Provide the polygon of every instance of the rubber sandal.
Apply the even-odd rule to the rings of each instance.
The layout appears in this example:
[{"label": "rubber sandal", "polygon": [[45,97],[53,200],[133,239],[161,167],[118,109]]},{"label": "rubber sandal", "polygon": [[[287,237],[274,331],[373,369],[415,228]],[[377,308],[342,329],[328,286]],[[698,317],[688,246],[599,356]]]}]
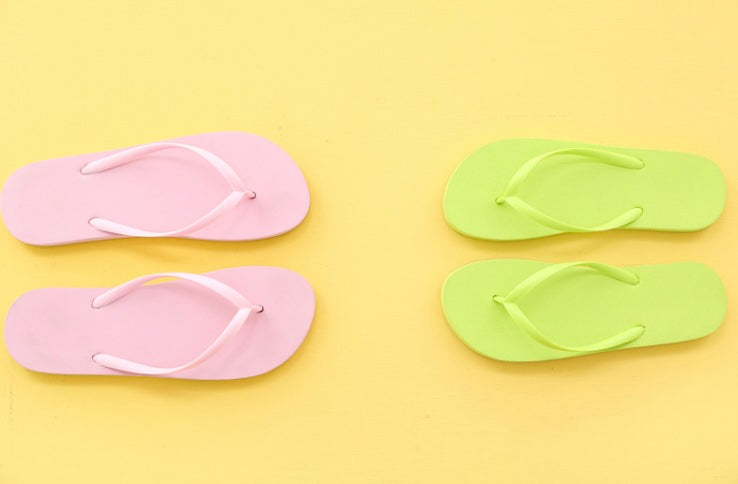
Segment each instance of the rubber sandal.
[{"label": "rubber sandal", "polygon": [[674,152],[606,147],[571,142],[535,139],[514,139],[492,143],[475,152],[458,167],[449,180],[444,197],[444,211],[447,223],[458,232],[471,237],[490,240],[522,240],[569,232],[596,232],[613,229],[628,229],[674,231],[695,231],[707,227],[719,217],[725,202],[725,181],[719,168],[710,160],[694,155]]},{"label": "rubber sandal", "polygon": [[18,170],[9,177],[2,192],[2,214],[9,231],[21,241],[35,245],[54,245],[121,237],[177,237],[224,241],[262,239],[289,231],[303,220],[309,208],[309,194],[306,182],[298,167],[281,148],[260,136],[239,132],[217,132],[190,136],[118,150],[55,159],[34,163]]},{"label": "rubber sandal", "polygon": [[[15,301],[6,318],[5,339],[9,352],[16,361],[27,369],[43,373],[102,375],[140,375],[199,380],[224,380],[250,377],[270,371],[283,363],[298,349],[310,328],[314,312],[315,299],[311,286],[302,276],[288,270],[272,267],[250,266],[225,269],[204,274],[172,273],[153,274],[134,279],[111,289],[89,288],[46,288],[28,292]],[[164,277],[182,279],[150,285],[145,283]]]},{"label": "rubber sandal", "polygon": [[719,277],[708,266],[689,262],[620,268],[590,261],[555,264],[526,260],[497,259],[473,263],[459,268],[446,279],[442,292],[442,305],[448,323],[459,338],[473,350],[482,355],[503,361],[528,361],[551,360],[607,351],[679,342],[706,336],[716,330],[723,321],[726,309],[726,295]]}]

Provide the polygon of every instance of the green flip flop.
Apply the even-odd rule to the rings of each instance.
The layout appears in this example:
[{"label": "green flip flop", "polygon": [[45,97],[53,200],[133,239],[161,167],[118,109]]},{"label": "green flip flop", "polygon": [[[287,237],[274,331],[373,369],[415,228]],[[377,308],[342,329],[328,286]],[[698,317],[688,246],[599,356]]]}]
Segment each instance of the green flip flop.
[{"label": "green flip flop", "polygon": [[717,273],[705,265],[691,262],[636,266],[621,268],[590,261],[555,264],[526,260],[497,259],[477,262],[461,267],[448,276],[442,290],[443,311],[451,328],[464,343],[479,354],[495,359],[509,361],[536,361],[557,359],[614,350],[679,342],[703,337],[715,331],[723,321],[726,309],[726,294]]},{"label": "green flip flop", "polygon": [[719,217],[725,203],[725,181],[720,169],[708,159],[689,154],[662,151],[616,148],[561,141],[533,139],[510,139],[489,144],[471,155],[455,170],[448,183],[444,197],[444,211],[447,222],[460,233],[475,238],[493,240],[521,240],[569,232],[595,232],[619,228],[626,229],[674,231],[695,231],[707,227]]}]

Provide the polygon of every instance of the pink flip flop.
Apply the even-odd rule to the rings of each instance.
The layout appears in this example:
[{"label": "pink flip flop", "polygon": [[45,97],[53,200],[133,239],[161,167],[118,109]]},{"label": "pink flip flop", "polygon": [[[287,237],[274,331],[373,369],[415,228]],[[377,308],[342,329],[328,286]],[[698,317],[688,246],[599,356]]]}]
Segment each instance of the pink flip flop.
[{"label": "pink flip flop", "polygon": [[[143,375],[184,379],[221,380],[251,377],[270,371],[285,362],[300,346],[312,324],[315,302],[312,286],[301,276],[288,270],[274,267],[249,266],[219,270],[205,274],[171,273],[153,274],[137,278],[113,288],[44,288],[26,293],[15,301],[6,317],[5,338],[9,352],[17,362],[28,369],[45,373],[103,375]],[[150,285],[145,283],[164,277],[183,279]]]},{"label": "pink flip flop", "polygon": [[256,135],[239,132],[216,132],[190,136],[118,150],[60,158],[34,163],[15,171],[6,182],[0,203],[5,224],[16,238],[32,245],[54,245],[121,237],[178,237],[224,241],[260,239],[278,235],[291,230],[305,218],[309,205],[309,192],[303,175],[289,155],[275,144]]}]

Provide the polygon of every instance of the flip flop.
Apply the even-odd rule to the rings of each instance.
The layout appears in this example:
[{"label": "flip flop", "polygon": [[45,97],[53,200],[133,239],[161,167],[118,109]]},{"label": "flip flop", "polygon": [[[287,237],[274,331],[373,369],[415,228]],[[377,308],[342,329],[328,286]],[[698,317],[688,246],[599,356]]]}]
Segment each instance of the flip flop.
[{"label": "flip flop", "polygon": [[[171,273],[153,274],[137,278],[113,288],[45,288],[26,293],[15,301],[6,318],[5,339],[9,352],[18,363],[30,370],[58,374],[116,375],[140,375],[199,380],[224,380],[250,377],[270,371],[285,362],[300,346],[312,323],[315,301],[311,286],[302,276],[282,268],[250,266],[219,270],[205,274]],[[150,285],[145,283],[164,277],[183,279]]]},{"label": "flip flop", "polygon": [[6,182],[0,203],[5,224],[17,239],[32,245],[55,245],[122,237],[178,237],[222,241],[251,240],[275,236],[291,230],[303,220],[309,208],[309,193],[304,177],[289,155],[276,145],[256,135],[239,132],[216,132],[183,137],[124,149],[54,159],[30,164],[14,172]]},{"label": "flip flop", "polygon": [[621,268],[590,261],[555,264],[526,260],[497,259],[473,263],[459,268],[446,279],[442,291],[442,305],[448,323],[459,338],[475,352],[491,358],[507,361],[530,361],[551,360],[607,351],[687,341],[705,336],[716,330],[723,321],[726,309],[726,296],[722,283],[715,272],[707,266],[691,262],[636,266]]},{"label": "flip flop", "polygon": [[447,223],[458,232],[471,237],[490,240],[522,240],[569,232],[596,232],[618,228],[644,230],[681,231],[696,231],[711,225],[721,214],[725,201],[725,181],[719,168],[710,160],[694,155],[674,152],[606,147],[571,142],[534,139],[512,139],[492,143],[475,152],[458,167],[449,180],[444,197],[444,211]]}]

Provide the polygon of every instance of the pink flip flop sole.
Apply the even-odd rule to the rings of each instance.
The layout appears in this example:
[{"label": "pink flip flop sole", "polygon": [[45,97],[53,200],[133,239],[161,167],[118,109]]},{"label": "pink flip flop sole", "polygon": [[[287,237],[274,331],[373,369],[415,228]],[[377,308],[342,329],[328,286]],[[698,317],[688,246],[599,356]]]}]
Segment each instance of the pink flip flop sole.
[{"label": "pink flip flop sole", "polygon": [[138,286],[99,305],[101,295],[114,292],[105,288],[48,288],[31,291],[18,298],[8,312],[5,329],[5,341],[11,355],[19,364],[33,371],[58,374],[127,375],[141,373],[121,371],[101,364],[97,355],[111,355],[154,367],[170,368],[190,361],[226,332],[235,319],[234,314],[248,314],[243,323],[209,356],[190,368],[158,376],[183,379],[218,380],[245,378],[265,373],[279,366],[294,354],[305,338],[313,320],[315,299],[311,285],[301,276],[286,269],[258,266],[250,266],[218,270],[202,275],[184,275],[211,281],[211,285],[222,286],[240,298],[264,308],[262,312],[237,311],[231,303],[206,287],[183,279]]},{"label": "pink flip flop sole", "polygon": [[[148,236],[176,236],[197,239],[228,241],[261,239],[288,232],[303,220],[309,208],[309,194],[306,182],[299,168],[284,150],[273,143],[256,135],[239,132],[216,132],[178,138],[139,147],[159,147],[107,168],[85,173],[85,166],[112,154],[136,151],[132,148],[60,158],[30,164],[14,172],[5,183],[0,201],[4,221],[11,233],[21,241],[35,245],[55,245],[136,235],[104,230],[90,222],[99,218],[151,232]],[[248,194],[235,197],[206,222],[180,233],[173,233],[214,210],[234,188],[234,184],[243,186]],[[211,156],[225,163],[228,176],[206,157]]]}]

